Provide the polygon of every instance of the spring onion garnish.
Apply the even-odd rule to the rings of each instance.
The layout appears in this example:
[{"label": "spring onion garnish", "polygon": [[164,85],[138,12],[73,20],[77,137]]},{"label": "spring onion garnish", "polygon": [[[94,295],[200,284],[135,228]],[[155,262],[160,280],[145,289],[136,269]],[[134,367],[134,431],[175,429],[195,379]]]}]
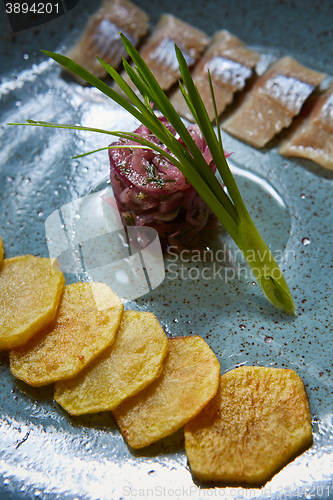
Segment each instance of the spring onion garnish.
[{"label": "spring onion garnish", "polygon": [[[141,95],[142,101],[124,79],[110,65],[99,59],[104,67],[126,95],[129,101],[117,93],[106,84],[79,65],[65,56],[50,52],[43,51],[49,56],[66,68],[79,76],[115,101],[149,129],[168,148],[171,153],[166,152],[146,138],[134,133],[68,125],[53,124],[46,122],[29,120],[25,123],[9,125],[21,125],[51,127],[92,131],[137,141],[138,146],[153,149],[171,161],[184,175],[215,214],[241,250],[261,288],[264,295],[274,306],[288,314],[295,315],[296,311],[294,302],[282,272],[254,224],[246,208],[225,157],[219,127],[217,136],[200,95],[192,79],[188,66],[180,49],[175,45],[182,81],[180,88],[209,148],[217,168],[227,189],[227,193],[207,164],[203,156],[187,129],[141,56],[125,36],[121,34],[124,45],[135,66],[132,66],[123,59],[124,68]],[[157,117],[152,109],[151,102],[160,111],[176,130],[185,144],[180,143]],[[211,91],[213,86],[209,75]],[[212,92],[213,103],[215,104],[214,93]],[[216,124],[218,120],[215,106]]]}]

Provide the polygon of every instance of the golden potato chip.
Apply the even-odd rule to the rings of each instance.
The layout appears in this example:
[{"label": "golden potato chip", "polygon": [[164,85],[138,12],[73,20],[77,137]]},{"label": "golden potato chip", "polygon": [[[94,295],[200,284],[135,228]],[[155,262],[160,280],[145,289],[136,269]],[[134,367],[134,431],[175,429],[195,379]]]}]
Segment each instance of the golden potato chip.
[{"label": "golden potato chip", "polygon": [[55,386],[55,392],[54,399],[66,410],[73,415],[77,415],[114,409],[123,401],[143,389],[161,374],[163,360],[167,353],[167,337],[153,313],[146,312],[125,311],[114,343],[76,377],[67,381],[58,382]]},{"label": "golden potato chip", "polygon": [[0,268],[1,268],[3,263],[4,257],[4,248],[3,241],[0,235]]},{"label": "golden potato chip", "polygon": [[47,258],[35,257],[31,255],[25,255],[4,260],[0,275],[0,350],[9,350],[25,344],[29,339],[44,327],[52,322],[55,318],[64,288],[65,280],[63,275],[58,266],[52,265],[51,260]]},{"label": "golden potato chip", "polygon": [[220,367],[217,358],[206,342],[199,336],[173,338],[168,340],[168,353],[164,363],[162,375],[145,389],[122,403],[113,412],[123,434],[131,447],[136,448],[141,448],[173,433],[201,411],[201,410],[216,393],[218,386]]},{"label": "golden potato chip", "polygon": [[185,425],[185,448],[193,475],[203,481],[213,481],[261,484],[265,482],[284,465],[312,443],[311,417],[308,399],[302,379],[292,370],[260,367],[240,367],[224,374],[220,379],[220,385],[217,394],[196,418]]},{"label": "golden potato chip", "polygon": [[60,380],[70,378],[76,375],[114,341],[116,332],[121,320],[123,309],[123,304],[116,294],[106,285],[102,283],[77,283],[66,286],[55,322],[41,332],[24,346],[10,353],[10,368],[13,375],[31,385],[36,387],[44,385]]}]

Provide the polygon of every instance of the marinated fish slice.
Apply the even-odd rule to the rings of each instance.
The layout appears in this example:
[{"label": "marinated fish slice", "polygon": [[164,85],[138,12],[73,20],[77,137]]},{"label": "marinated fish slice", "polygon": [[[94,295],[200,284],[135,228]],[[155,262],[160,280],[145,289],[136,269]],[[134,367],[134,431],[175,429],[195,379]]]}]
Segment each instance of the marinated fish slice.
[{"label": "marinated fish slice", "polygon": [[56,262],[52,263],[51,259],[37,257],[30,255],[12,257],[4,260],[0,273],[0,350],[7,350],[16,348],[26,343],[43,328],[51,323],[56,316],[65,284],[65,279]]},{"label": "marinated fish slice", "polygon": [[[129,57],[123,46],[119,33],[120,31],[124,33],[129,40],[136,46],[141,38],[148,32],[149,24],[149,16],[140,8],[128,0],[105,0],[99,9],[88,22],[84,31],[79,41],[66,55],[98,77],[103,79],[108,73],[95,57],[97,56],[114,67],[118,67],[123,57]],[[74,75],[82,83],[86,83],[81,79]]]},{"label": "marinated fish slice", "polygon": [[[192,66],[197,60],[209,42],[209,37],[202,31],[194,27],[170,14],[163,14],[156,27],[151,35],[143,45],[140,50],[140,54],[147,64],[162,88],[167,91],[180,77],[179,66],[174,47],[175,43],[180,48],[189,66]],[[124,71],[122,75],[127,82],[133,87],[132,83]],[[119,92],[119,86],[113,87]]]},{"label": "marinated fish slice", "polygon": [[311,416],[307,395],[302,380],[293,370],[250,366],[233,369],[222,376],[217,394],[197,416],[185,425],[185,448],[193,475],[203,481],[218,481],[238,483],[262,484],[294,457],[312,444]]},{"label": "marinated fish slice", "polygon": [[293,125],[288,136],[282,143],[279,149],[279,153],[284,156],[292,156],[310,159],[327,169],[333,170],[333,83],[327,90],[327,91],[315,98],[309,111],[306,117],[300,117]]},{"label": "marinated fish slice", "polygon": [[222,124],[222,128],[233,136],[258,148],[262,147],[280,131],[291,124],[293,117],[299,113],[303,104],[314,89],[327,75],[306,68],[291,57],[284,57],[271,66],[267,72],[255,82],[254,86],[234,114]]},{"label": "marinated fish slice", "polygon": [[83,369],[101,353],[114,342],[115,336],[121,320],[123,309],[122,301],[105,283],[79,283],[66,285],[55,322],[43,330],[26,344],[16,350],[10,351],[10,369],[13,375],[31,385],[37,387],[76,376]]},{"label": "marinated fish slice", "polygon": [[220,366],[215,355],[206,342],[199,336],[173,338],[168,340],[168,353],[164,363],[162,374],[159,378],[138,394],[128,399],[114,410],[113,413],[129,445],[134,448],[141,448],[150,444],[173,433],[201,411],[201,410],[216,393],[219,381]]},{"label": "marinated fish slice", "polygon": [[76,377],[70,380],[56,383],[54,399],[66,410],[72,415],[77,415],[114,409],[127,398],[134,395],[146,387],[161,374],[164,359],[167,353],[168,342],[165,334],[153,313],[146,312],[126,311],[123,315],[114,343],[107,349],[89,366]]},{"label": "marinated fish slice", "polygon": [[[208,77],[208,69],[211,75],[217,107],[218,114],[220,115],[228,104],[232,101],[234,93],[244,88],[246,80],[252,76],[254,68],[260,59],[260,55],[254,51],[246,47],[244,43],[238,38],[224,29],[215,33],[211,43],[195,66],[192,73],[193,80],[197,87],[204,102],[210,118],[212,122],[215,117]],[[176,110],[179,114],[190,121],[195,121],[187,106],[180,89],[177,89],[170,99]]]}]

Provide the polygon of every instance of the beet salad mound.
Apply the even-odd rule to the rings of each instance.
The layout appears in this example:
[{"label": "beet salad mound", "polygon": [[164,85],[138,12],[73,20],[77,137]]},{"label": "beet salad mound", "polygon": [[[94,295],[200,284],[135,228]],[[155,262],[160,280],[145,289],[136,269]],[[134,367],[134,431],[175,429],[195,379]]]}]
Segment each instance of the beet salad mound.
[{"label": "beet salad mound", "polygon": [[[150,149],[133,148],[139,144],[132,140],[122,139],[111,144],[113,146],[118,145],[122,147],[109,149],[110,167],[110,179],[118,207],[126,225],[149,226],[157,230],[160,237],[167,239],[169,244],[181,244],[188,246],[196,240],[198,234],[207,224],[213,215],[211,210],[177,167],[162,155]],[[215,173],[216,167],[206,143],[201,134],[198,125],[192,125],[188,129],[210,168]],[[171,153],[163,143],[145,126],[141,125],[135,132],[167,152]],[[183,143],[174,129],[164,117],[159,118],[179,142]]]}]

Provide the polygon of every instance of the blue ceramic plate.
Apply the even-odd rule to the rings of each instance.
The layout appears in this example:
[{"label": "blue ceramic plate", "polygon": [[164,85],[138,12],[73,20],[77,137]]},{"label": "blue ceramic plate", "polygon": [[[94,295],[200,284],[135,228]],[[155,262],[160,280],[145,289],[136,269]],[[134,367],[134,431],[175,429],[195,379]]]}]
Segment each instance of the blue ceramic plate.
[{"label": "blue ceramic plate", "polygon": [[[160,285],[136,299],[126,297],[127,308],[154,312],[169,336],[198,334],[203,336],[219,358],[222,373],[238,365],[258,365],[294,368],[304,380],[310,400],[314,434],[313,446],[278,473],[263,489],[218,486],[208,489],[192,479],[185,454],[182,429],[174,435],[138,452],[127,447],[110,412],[72,419],[52,400],[53,387],[34,389],[10,376],[7,353],[1,355],[0,500],[37,498],[56,499],[185,498],[301,498],[333,498],[332,345],[332,194],[333,174],[309,161],[281,158],[275,144],[258,151],[224,134],[225,149],[234,152],[231,163],[248,207],[265,239],[278,257],[297,305],[298,316],[292,319],[277,312],[266,302],[241,261],[235,247],[222,229],[205,233],[201,242],[206,256],[191,263],[169,254],[165,262],[165,277]],[[91,0],[80,0],[77,6],[64,16],[45,25],[13,35],[4,12],[1,17],[1,66],[0,96],[1,102],[0,155],[0,233],[3,238],[7,257],[28,253],[48,257],[45,227],[46,218],[60,207],[106,186],[108,160],[105,152],[71,161],[71,156],[107,145],[105,138],[83,133],[7,126],[7,122],[20,122],[27,118],[116,129],[135,127],[134,120],[93,89],[81,87],[66,77],[38,50],[64,51],[75,42],[88,17],[97,8]],[[151,15],[151,25],[166,10],[211,34],[218,29],[228,29],[270,60],[289,54],[311,68],[333,75],[333,30],[331,1],[252,1],[198,0],[170,1],[167,6],[159,0],[141,0],[139,5]],[[67,275],[67,282],[89,278],[89,273],[73,272]]]}]

